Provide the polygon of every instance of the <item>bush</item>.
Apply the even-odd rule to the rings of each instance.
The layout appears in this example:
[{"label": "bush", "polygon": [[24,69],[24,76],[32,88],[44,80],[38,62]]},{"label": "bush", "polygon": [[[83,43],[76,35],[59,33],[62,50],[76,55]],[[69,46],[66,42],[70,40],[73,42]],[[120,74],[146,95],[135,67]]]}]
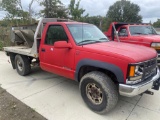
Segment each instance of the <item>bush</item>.
[{"label": "bush", "polygon": [[10,36],[9,37],[10,33],[10,27],[1,27],[0,25],[0,50],[3,50],[3,47],[10,46],[11,45]]},{"label": "bush", "polygon": [[3,43],[4,42],[0,41],[0,51],[3,50]]}]

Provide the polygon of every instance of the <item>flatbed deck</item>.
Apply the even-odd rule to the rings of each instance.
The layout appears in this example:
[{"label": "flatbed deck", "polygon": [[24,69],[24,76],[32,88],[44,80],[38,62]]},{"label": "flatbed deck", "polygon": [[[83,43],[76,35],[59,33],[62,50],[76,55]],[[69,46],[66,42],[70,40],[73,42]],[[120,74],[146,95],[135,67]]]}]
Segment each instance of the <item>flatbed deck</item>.
[{"label": "flatbed deck", "polygon": [[30,56],[36,58],[37,58],[37,55],[36,55],[32,53],[31,52],[31,48],[29,48],[25,46],[13,46],[9,47],[4,47],[4,51],[9,52],[15,53],[23,55]]}]

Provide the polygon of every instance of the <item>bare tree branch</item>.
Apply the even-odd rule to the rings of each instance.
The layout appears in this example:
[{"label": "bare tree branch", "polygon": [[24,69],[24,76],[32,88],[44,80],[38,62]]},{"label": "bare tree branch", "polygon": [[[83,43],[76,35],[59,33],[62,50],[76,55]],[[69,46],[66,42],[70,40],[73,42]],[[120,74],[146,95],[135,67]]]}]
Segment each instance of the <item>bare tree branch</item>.
[{"label": "bare tree branch", "polygon": [[23,9],[22,5],[21,0],[17,0],[18,5],[20,6],[21,10],[23,10]]},{"label": "bare tree branch", "polygon": [[30,4],[29,5],[29,17],[31,21],[32,24],[32,5],[35,0],[31,0]]}]

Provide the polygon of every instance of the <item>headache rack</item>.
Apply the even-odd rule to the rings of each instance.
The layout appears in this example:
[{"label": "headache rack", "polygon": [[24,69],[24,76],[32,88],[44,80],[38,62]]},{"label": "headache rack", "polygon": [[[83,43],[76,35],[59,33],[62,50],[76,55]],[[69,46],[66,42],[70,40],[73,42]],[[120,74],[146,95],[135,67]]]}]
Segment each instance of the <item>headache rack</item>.
[{"label": "headache rack", "polygon": [[11,41],[15,43],[17,46],[8,47],[4,47],[4,50],[7,52],[13,52],[22,54],[22,53],[26,55],[34,57],[38,57],[38,50],[37,50],[39,46],[42,35],[43,30],[45,25],[47,24],[45,23],[52,22],[74,22],[73,20],[57,18],[43,18],[37,23],[29,25],[13,26],[11,29]]}]

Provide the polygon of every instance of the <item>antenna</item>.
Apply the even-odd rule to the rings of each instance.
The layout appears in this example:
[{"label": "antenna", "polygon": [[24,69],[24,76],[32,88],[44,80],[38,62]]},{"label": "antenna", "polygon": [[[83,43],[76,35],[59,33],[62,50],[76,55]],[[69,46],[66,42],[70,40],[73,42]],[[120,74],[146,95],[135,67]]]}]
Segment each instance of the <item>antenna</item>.
[{"label": "antenna", "polygon": [[[83,41],[83,18],[82,20],[82,43]],[[83,43],[82,46],[83,48]]]},{"label": "antenna", "polygon": [[[83,41],[83,12],[82,14],[82,43]],[[83,48],[83,43],[82,46]],[[82,9],[83,9],[83,8],[82,7]]]}]

